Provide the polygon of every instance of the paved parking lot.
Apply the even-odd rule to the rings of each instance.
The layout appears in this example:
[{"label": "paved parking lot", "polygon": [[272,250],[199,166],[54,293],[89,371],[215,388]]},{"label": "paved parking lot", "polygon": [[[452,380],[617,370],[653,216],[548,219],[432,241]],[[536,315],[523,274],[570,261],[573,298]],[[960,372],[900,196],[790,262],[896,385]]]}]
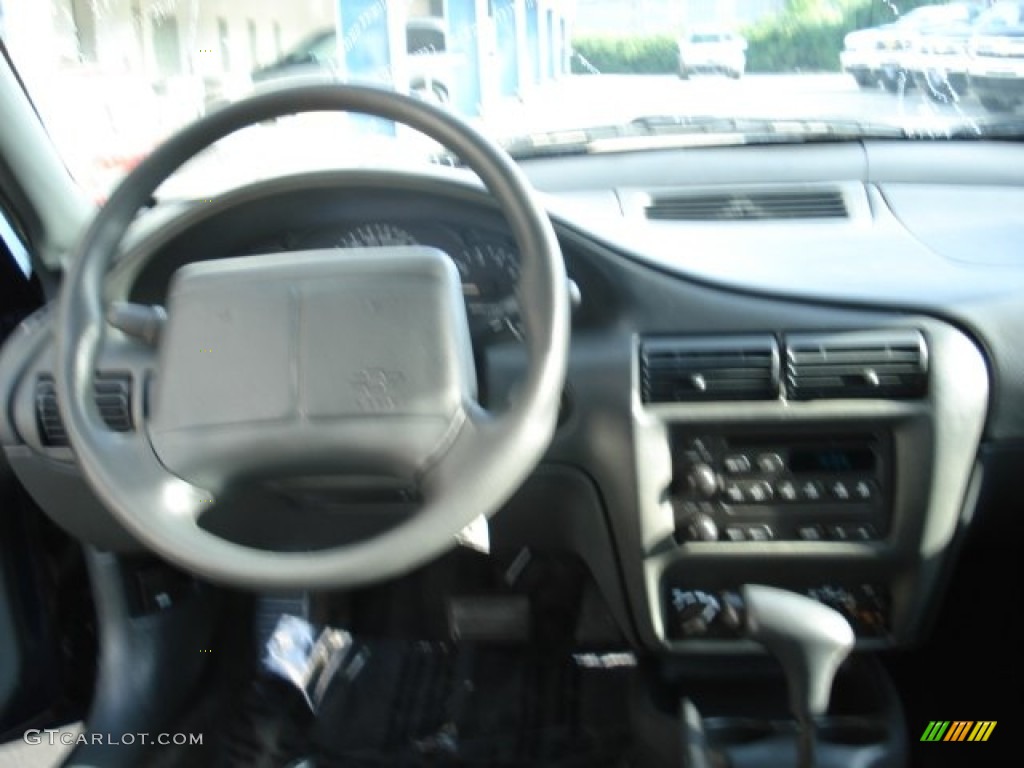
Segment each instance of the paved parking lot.
[{"label": "paved parking lot", "polygon": [[738,81],[716,76],[696,77],[684,81],[674,76],[608,75],[576,76],[549,85],[527,96],[522,104],[506,103],[492,110],[485,121],[505,131],[522,132],[576,127],[580,125],[620,123],[645,115],[715,115],[760,117],[774,119],[813,118],[898,123],[923,132],[941,133],[950,125],[968,124],[986,114],[979,104],[970,96],[956,104],[936,104],[917,88],[894,94],[878,89],[860,89],[851,77],[841,74],[807,75],[748,75]]},{"label": "paved parking lot", "polygon": [[[601,125],[618,125],[643,116],[695,115],[787,119],[839,120],[866,123],[898,124],[923,137],[943,137],[951,127],[969,127],[986,116],[982,107],[970,96],[958,104],[936,104],[917,88],[894,94],[878,89],[861,89],[847,75],[750,75],[738,80],[709,75],[684,81],[674,76],[585,75],[570,77],[529,91],[520,99],[508,99],[488,105],[483,116],[474,120],[489,135],[504,138],[522,134]],[[253,127],[221,143],[162,191],[165,196],[192,196],[211,195],[236,184],[283,173],[353,164],[407,165],[439,147],[406,130],[400,142],[371,132],[368,121],[323,114],[287,119]],[[124,168],[110,170],[96,194],[101,197]],[[164,122],[161,126],[163,133],[175,127]],[[162,137],[152,136],[152,144]]]}]

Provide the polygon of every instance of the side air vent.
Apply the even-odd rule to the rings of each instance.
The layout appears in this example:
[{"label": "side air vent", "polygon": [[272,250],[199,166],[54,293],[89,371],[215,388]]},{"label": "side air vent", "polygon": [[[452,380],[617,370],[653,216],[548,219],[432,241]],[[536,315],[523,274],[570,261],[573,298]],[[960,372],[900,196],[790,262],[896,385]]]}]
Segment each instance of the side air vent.
[{"label": "side air vent", "polygon": [[875,398],[908,399],[922,397],[927,391],[928,356],[926,342],[921,332],[909,331],[836,333],[832,334],[794,334],[786,337],[786,382],[787,396],[794,400],[833,398]]},{"label": "side air vent", "polygon": [[[108,427],[113,431],[126,432],[133,430],[131,399],[131,377],[127,374],[102,374],[94,378],[94,395],[96,404],[101,416]],[[59,410],[53,377],[47,374],[39,375],[36,383],[35,398],[37,424],[42,441],[47,446],[68,446],[69,443]]]},{"label": "side air vent", "polygon": [[706,221],[764,220],[779,219],[824,219],[847,218],[849,214],[844,196],[841,191],[833,189],[774,191],[739,193],[673,195],[654,198],[646,209],[647,218],[654,220]]},{"label": "side air vent", "polygon": [[642,342],[640,350],[640,378],[642,401],[650,403],[681,402],[701,402],[774,399],[779,391],[780,359],[778,346],[773,336],[761,336],[646,339]]}]

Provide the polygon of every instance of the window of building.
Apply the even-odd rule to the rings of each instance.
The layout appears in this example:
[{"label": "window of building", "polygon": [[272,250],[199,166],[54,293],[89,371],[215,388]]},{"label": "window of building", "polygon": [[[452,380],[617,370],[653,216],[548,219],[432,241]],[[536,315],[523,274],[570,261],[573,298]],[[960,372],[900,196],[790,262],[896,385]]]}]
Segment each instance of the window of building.
[{"label": "window of building", "polygon": [[258,37],[256,24],[254,20],[248,19],[248,30],[250,61],[251,67],[257,67],[260,63]]},{"label": "window of building", "polygon": [[131,7],[131,14],[132,26],[135,39],[140,51],[144,51],[144,18],[139,0],[133,0]]},{"label": "window of building", "polygon": [[153,43],[155,60],[160,73],[164,75],[176,75],[182,73],[182,56],[180,36],[177,17],[169,15],[153,18]]},{"label": "window of building", "polygon": [[222,69],[225,71],[230,71],[231,67],[230,40],[227,20],[223,18],[218,18],[217,22],[218,38],[218,43],[220,51]]},{"label": "window of building", "polygon": [[92,0],[72,0],[71,7],[71,13],[77,39],[79,56],[82,62],[97,62],[97,44],[96,21]]}]

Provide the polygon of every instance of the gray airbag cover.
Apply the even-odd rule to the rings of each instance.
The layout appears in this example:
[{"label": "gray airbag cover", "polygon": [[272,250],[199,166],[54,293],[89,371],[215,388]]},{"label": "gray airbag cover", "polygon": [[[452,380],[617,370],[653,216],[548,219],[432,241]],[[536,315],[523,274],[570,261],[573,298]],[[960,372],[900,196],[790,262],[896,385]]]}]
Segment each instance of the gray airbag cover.
[{"label": "gray airbag cover", "polygon": [[[464,405],[475,397],[475,373],[458,273],[445,253],[427,246],[295,252],[192,264],[181,269],[173,281],[149,428],[153,446],[164,465],[185,479],[214,491],[239,472],[322,469],[384,472],[412,477],[441,449],[460,419]],[[273,441],[264,439],[272,426]]]}]

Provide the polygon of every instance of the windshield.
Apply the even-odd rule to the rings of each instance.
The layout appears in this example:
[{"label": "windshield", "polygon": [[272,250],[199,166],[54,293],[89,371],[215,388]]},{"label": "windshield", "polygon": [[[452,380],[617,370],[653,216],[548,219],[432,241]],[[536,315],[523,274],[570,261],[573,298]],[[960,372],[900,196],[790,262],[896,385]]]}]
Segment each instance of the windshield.
[{"label": "windshield", "polygon": [[[963,140],[992,135],[1015,138],[1024,94],[1024,45],[1020,2],[925,3],[902,0],[529,0],[64,0],[0,0],[0,36],[72,175],[98,200],[167,135],[198,117],[262,88],[313,77],[370,84],[414,95],[458,113],[510,148],[519,160],[554,151],[641,151],[648,147],[726,142],[849,140],[864,137]],[[400,128],[374,120],[318,115],[275,121],[232,136],[185,169],[167,194],[193,196],[282,171],[381,160],[403,164],[438,160],[438,147]]]}]

